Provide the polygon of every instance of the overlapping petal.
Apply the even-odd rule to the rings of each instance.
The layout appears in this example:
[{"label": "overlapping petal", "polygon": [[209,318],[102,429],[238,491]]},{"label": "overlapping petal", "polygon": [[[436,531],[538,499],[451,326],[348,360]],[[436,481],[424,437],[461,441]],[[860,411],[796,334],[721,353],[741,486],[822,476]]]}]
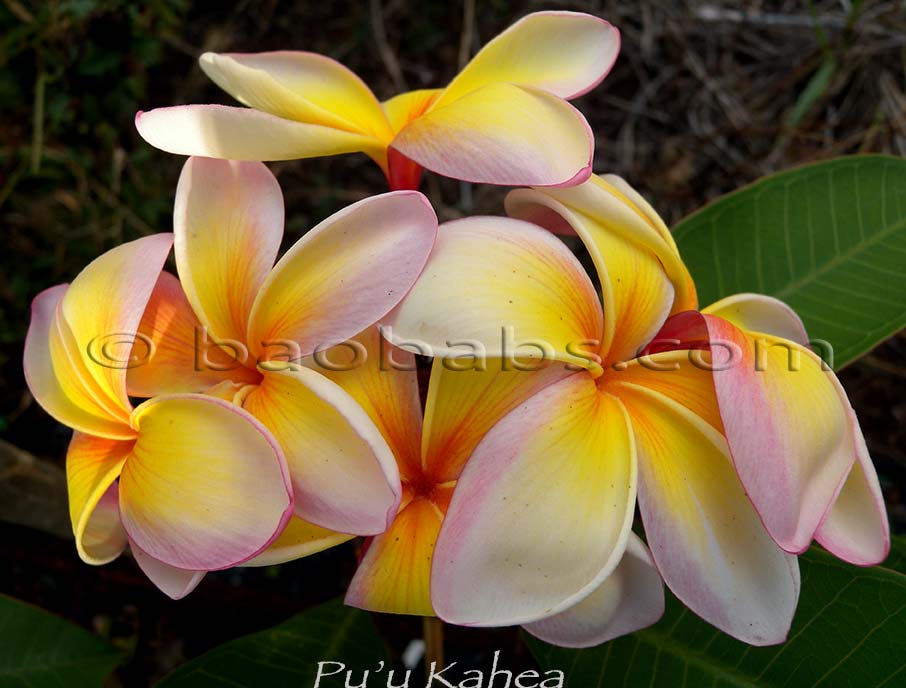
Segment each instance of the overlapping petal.
[{"label": "overlapping petal", "polygon": [[217,344],[217,340],[206,333],[191,307],[177,278],[166,272],[162,272],[147,306],[139,328],[140,342],[147,357],[137,361],[127,372],[127,385],[130,396],[149,398],[156,395],[201,392],[225,381],[253,384],[260,380],[260,374],[239,362],[243,349],[225,343]]},{"label": "overlapping petal", "polygon": [[369,136],[316,124],[296,122],[253,109],[210,104],[166,107],[137,113],[135,120],[136,129],[149,144],[169,153],[246,161],[274,161],[315,157],[357,152],[364,152],[377,159],[385,157],[385,146]]},{"label": "overlapping petal", "polygon": [[726,441],[711,425],[685,407],[682,397],[674,399],[634,383],[615,382],[611,387],[625,405],[631,417],[639,458],[639,503],[649,547],[666,584],[695,613],[727,633],[754,646],[781,643],[786,637],[798,600],[798,565],[795,557],[785,553],[769,537],[733,468]]},{"label": "overlapping petal", "polygon": [[427,113],[413,120],[397,134],[392,143],[393,147],[420,165],[439,174],[476,183],[549,186],[579,184],[591,174],[591,161],[594,142],[592,133],[583,116],[567,102],[546,92],[509,83],[490,83],[453,101],[432,107]]},{"label": "overlapping petal", "polygon": [[253,306],[250,322],[248,342],[254,354],[268,358],[297,359],[346,340],[379,320],[405,296],[424,267],[435,240],[437,225],[436,217],[426,198],[417,192],[399,191],[368,198],[338,212],[305,234],[280,260],[265,282]]},{"label": "overlapping petal", "polygon": [[731,323],[741,330],[758,333],[763,333],[795,342],[803,346],[809,346],[809,339],[801,319],[790,307],[778,299],[760,294],[740,293],[722,299],[701,310],[702,313],[717,316]]},{"label": "overlapping petal", "polygon": [[634,534],[630,534],[626,551],[619,565],[596,590],[576,605],[551,617],[525,625],[526,631],[546,642],[563,647],[582,648],[595,646],[654,624],[663,614],[665,601],[662,581],[645,544]]},{"label": "overlapping petal", "polygon": [[421,472],[421,457],[422,413],[415,359],[411,352],[397,348],[381,337],[379,328],[372,326],[348,341],[321,352],[306,361],[307,365],[339,385],[363,408],[382,434],[396,458],[402,479],[413,478]]},{"label": "overlapping petal", "polygon": [[479,442],[500,419],[546,387],[574,373],[565,366],[555,362],[538,369],[532,364],[521,370],[498,358],[474,359],[475,367],[461,358],[435,359],[432,366],[425,411],[425,427],[422,436],[422,448],[423,470],[432,481],[441,484],[456,480]]},{"label": "overlapping petal", "polygon": [[260,554],[244,563],[243,566],[269,566],[283,563],[314,554],[352,539],[353,535],[335,532],[307,522],[297,516],[293,516],[278,537]]},{"label": "overlapping petal", "polygon": [[398,345],[414,341],[426,343],[434,356],[460,356],[466,344],[491,358],[553,358],[592,369],[603,326],[600,304],[593,286],[577,259],[558,238],[534,225],[509,218],[473,217],[443,224],[423,275],[397,309],[384,319],[385,335]]},{"label": "overlapping petal", "polygon": [[115,559],[126,545],[125,535],[119,521],[116,480],[119,476],[127,457],[131,452],[135,442],[112,440],[76,432],[71,440],[67,453],[66,468],[70,515],[78,551],[81,558],[90,564],[103,564]]},{"label": "overlapping petal", "polygon": [[567,188],[519,189],[507,194],[506,205],[508,214],[537,223],[559,233],[572,231],[578,234],[588,250],[603,281],[603,275],[615,269],[609,264],[608,246],[615,236],[656,258],[672,284],[675,296],[670,313],[698,308],[695,287],[687,268],[680,258],[676,245],[668,229],[647,202],[621,179],[612,175],[592,175],[585,183]]},{"label": "overlapping petal", "polygon": [[635,451],[627,414],[618,399],[599,392],[589,376],[580,372],[542,390],[500,420],[479,444],[460,477],[437,543],[432,572],[432,602],[439,616],[449,622],[470,625],[502,625],[531,622],[565,610],[587,596],[612,572],[622,558],[634,513],[636,478]]},{"label": "overlapping petal", "polygon": [[206,75],[231,95],[244,104],[286,119],[315,124],[370,136],[386,141],[392,136],[388,122],[375,96],[357,75],[338,62],[320,54],[297,51],[276,51],[250,54],[220,54],[208,52],[201,55],[198,62]]},{"label": "overlapping petal", "polygon": [[294,489],[296,515],[314,524],[339,532],[369,535],[384,532],[396,513],[400,497],[399,473],[393,454],[377,428],[365,412],[348,393],[325,377],[309,369],[300,368],[266,372],[261,385],[250,392],[244,401],[244,407],[271,431],[285,451]]},{"label": "overlapping petal", "polygon": [[245,343],[251,307],[277,256],[283,235],[284,207],[282,192],[276,179],[263,163],[230,161],[191,157],[185,164],[178,183],[174,213],[175,255],[179,277],[186,295],[201,323],[207,327],[210,336]]},{"label": "overlapping petal", "polygon": [[212,397],[188,394],[157,397],[138,406],[132,419],[140,434],[120,476],[120,505],[123,524],[132,542],[156,560],[177,568],[199,571],[221,569],[241,563],[263,551],[282,530],[292,513],[292,492],[283,452],[270,433],[243,409]]},{"label": "overlapping petal", "polygon": [[429,591],[432,557],[443,514],[432,500],[423,496],[418,496],[403,507],[386,532],[379,535],[371,541],[346,594],[346,603],[359,608],[387,613],[413,614],[433,617]]},{"label": "overlapping petal", "polygon": [[534,87],[566,99],[574,98],[587,92],[600,83],[610,70],[616,59],[620,46],[619,32],[607,22],[591,15],[576,12],[548,11],[529,14],[515,23],[484,46],[448,86],[438,102],[438,108],[491,83],[511,83]]}]

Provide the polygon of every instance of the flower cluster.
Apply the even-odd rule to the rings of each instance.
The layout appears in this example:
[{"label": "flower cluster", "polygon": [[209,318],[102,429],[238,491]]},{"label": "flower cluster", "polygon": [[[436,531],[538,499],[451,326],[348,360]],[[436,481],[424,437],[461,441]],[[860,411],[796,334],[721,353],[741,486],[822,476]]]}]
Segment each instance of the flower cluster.
[{"label": "flower cluster", "polygon": [[[583,116],[567,102],[601,83],[619,53],[619,32],[600,19],[578,12],[529,14],[493,40],[444,88],[408,92],[382,102],[349,70],[324,56],[301,52],[201,55],[202,70],[246,107],[190,105],[138,113],[137,130],[154,146],[189,157],[176,189],[173,231],[122,244],[93,261],[70,284],[54,286],[35,297],[23,362],[30,390],[47,412],[75,431],[67,456],[70,511],[79,555],[90,564],[108,563],[128,548],[148,578],[173,599],[187,595],[210,570],[286,562],[364,535],[367,539],[346,603],[374,611],[425,615],[469,626],[519,625],[548,642],[577,647],[597,644],[656,622],[664,608],[663,583],[695,613],[732,636],[757,646],[784,641],[800,594],[797,556],[815,540],[845,561],[867,566],[885,558],[890,537],[878,481],[856,418],[838,381],[811,349],[800,319],[786,305],[766,296],[740,293],[703,308],[670,232],[649,204],[620,177],[591,175],[593,137]],[[279,259],[285,209],[279,183],[261,161],[364,152],[384,170],[391,191],[350,205],[308,232]],[[506,217],[471,217],[441,224],[417,186],[424,170],[476,183],[523,186],[506,196]],[[424,405],[419,390],[417,353],[433,357]],[[592,261],[591,275],[558,235],[576,236]],[[632,531],[637,505],[645,538]],[[172,247],[177,275],[163,270]]]}]

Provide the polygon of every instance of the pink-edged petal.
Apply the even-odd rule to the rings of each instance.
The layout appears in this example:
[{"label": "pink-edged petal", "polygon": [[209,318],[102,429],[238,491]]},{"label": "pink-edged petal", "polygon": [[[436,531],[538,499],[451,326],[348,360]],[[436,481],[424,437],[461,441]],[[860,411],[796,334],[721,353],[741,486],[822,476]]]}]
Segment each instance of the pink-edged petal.
[{"label": "pink-edged petal", "polygon": [[286,119],[316,124],[369,136],[388,142],[392,135],[387,118],[373,93],[352,71],[333,59],[316,53],[296,51],[277,51],[258,53],[203,53],[198,61],[205,74],[231,95],[244,104]]},{"label": "pink-edged petal", "polygon": [[93,261],[75,278],[59,304],[59,317],[65,345],[85,385],[99,401],[107,400],[115,405],[116,417],[127,425],[132,408],[127,392],[126,379],[140,322],[174,240],[172,234],[155,234],[123,244],[105,253]]},{"label": "pink-edged petal", "polygon": [[221,569],[241,563],[259,554],[279,535],[292,514],[292,492],[283,452],[270,433],[245,410],[214,397],[188,394],[157,397],[136,407],[133,422],[140,434],[120,476],[120,503],[123,523],[131,540],[152,557],[174,567],[198,571]]},{"label": "pink-edged petal", "polygon": [[443,357],[458,357],[469,346],[489,358],[525,357],[555,359],[589,368],[598,365],[594,359],[603,328],[600,302],[593,285],[578,260],[557,237],[527,222],[501,217],[472,217],[443,224],[424,273],[398,308],[385,319],[384,335],[399,346],[424,345],[421,352]]},{"label": "pink-edged petal", "polygon": [[399,474],[395,458],[385,439],[366,413],[347,392],[325,377],[309,369],[299,368],[266,372],[263,382],[244,399],[244,407],[273,433],[286,455],[295,495],[295,514],[308,522],[336,531],[360,535],[370,535],[383,532],[396,514],[401,494]]},{"label": "pink-edged petal", "polygon": [[567,102],[546,92],[509,83],[492,83],[484,86],[452,102],[433,108],[404,127],[393,140],[392,147],[425,168],[442,175],[471,182],[503,185],[570,186],[585,181],[590,175],[594,140],[590,127],[580,112]]},{"label": "pink-edged petal", "polygon": [[[623,180],[613,175],[592,175],[585,183],[565,188],[517,189],[508,194],[506,201],[507,214],[531,221],[558,233],[577,233],[587,248],[603,281],[610,259],[608,246],[616,237],[657,259],[672,284],[675,296],[670,313],[698,308],[695,286],[667,227],[646,201]],[[610,274],[611,281],[620,275]]]},{"label": "pink-edged petal", "polygon": [[245,343],[252,304],[276,260],[283,234],[284,218],[283,195],[276,179],[263,163],[230,161],[191,157],[185,164],[177,187],[174,214],[174,249],[179,276],[186,295],[201,323],[207,327],[211,336]]},{"label": "pink-edged petal", "polygon": [[807,548],[854,462],[855,453],[849,415],[835,376],[813,352],[793,342],[763,334],[744,333],[729,322],[713,315],[703,315],[711,350],[714,383],[721,416],[734,464],[747,493],[773,538],[787,552],[800,553]]},{"label": "pink-edged petal", "polygon": [[293,516],[278,537],[260,554],[241,565],[250,567],[269,566],[284,563],[311,555],[351,540],[356,536],[335,532],[307,522],[297,516]]},{"label": "pink-edged petal", "polygon": [[350,395],[365,411],[380,431],[396,458],[401,477],[410,480],[421,473],[422,412],[415,358],[413,353],[395,347],[381,336],[378,326],[371,326],[346,342],[322,351],[305,361],[305,365],[330,379]]},{"label": "pink-edged petal", "polygon": [[[225,381],[248,384],[255,384],[261,375],[240,363],[241,349],[232,348],[228,343],[218,346],[217,340],[204,330],[188,301],[178,279],[169,273],[163,271],[149,301],[139,328],[140,342],[133,349],[133,357],[137,359],[127,372],[127,385],[130,396],[147,398],[167,394],[202,392]],[[138,358],[135,353],[140,344],[145,357]]]},{"label": "pink-edged petal", "polygon": [[195,571],[176,568],[156,559],[145,552],[133,542],[130,542],[131,551],[137,564],[153,584],[170,598],[176,600],[181,599],[194,590],[204,577],[206,571]]},{"label": "pink-edged petal", "polygon": [[708,423],[674,399],[633,383],[616,383],[607,387],[623,401],[630,415],[639,457],[639,503],[649,547],[665,583],[691,610],[726,633],[753,646],[781,643],[786,637],[798,600],[798,566],[796,558],[782,551],[767,533],[734,471],[725,439]]},{"label": "pink-edged petal", "polygon": [[410,289],[423,269],[434,244],[437,228],[436,217],[426,198],[418,192],[399,191],[371,197],[351,205],[328,218],[303,236],[280,260],[262,287],[254,304],[250,321],[248,341],[253,353],[261,359],[295,360],[344,341],[378,321],[400,301]]},{"label": "pink-edged petal", "polygon": [[480,626],[517,624],[536,621],[569,608],[592,592],[607,578],[622,558],[634,513],[636,479],[635,452],[628,417],[620,401],[600,392],[587,374],[579,372],[542,390],[501,419],[479,444],[458,481],[435,548],[431,582],[432,603],[439,617],[451,623]]},{"label": "pink-edged petal", "polygon": [[879,564],[887,557],[890,547],[890,531],[886,508],[878,477],[868,452],[858,421],[841,386],[837,383],[842,402],[848,410],[850,435],[855,449],[856,460],[836,499],[815,534],[815,538],[824,548],[845,561],[862,566],[871,566]]},{"label": "pink-edged petal", "polygon": [[106,439],[76,432],[71,440],[67,453],[66,468],[70,515],[78,552],[83,561],[90,564],[104,564],[116,558],[125,547],[125,534],[120,523],[118,507],[118,492],[116,481],[135,442]]},{"label": "pink-edged petal", "polygon": [[592,647],[651,625],[657,622],[663,614],[665,605],[663,584],[646,545],[634,534],[630,534],[626,551],[619,565],[604,582],[587,597],[576,605],[558,614],[524,626],[526,631],[545,642],[564,647],[577,648]]},{"label": "pink-edged petal", "polygon": [[136,113],[135,125],[140,135],[151,145],[167,152],[176,154],[248,161],[276,161],[360,152],[379,158],[385,155],[385,146],[372,137],[317,124],[300,123],[248,108],[208,104],[167,107]]},{"label": "pink-edged petal", "polygon": [[740,293],[724,298],[702,309],[702,313],[713,315],[728,321],[743,331],[764,333],[792,341],[804,346],[809,346],[809,338],[801,319],[788,305],[773,297],[751,293]]},{"label": "pink-edged petal", "polygon": [[93,398],[86,389],[80,373],[72,363],[60,340],[58,312],[60,303],[68,287],[65,283],[43,291],[33,300],[30,321],[24,347],[23,368],[29,390],[41,407],[58,421],[79,431],[113,439],[127,439],[134,436],[134,432]]},{"label": "pink-edged petal", "polygon": [[506,82],[535,87],[563,98],[574,98],[591,90],[605,78],[616,60],[620,47],[620,35],[617,29],[602,19],[585,13],[560,11],[534,12],[524,17],[487,43],[451,82],[441,97],[441,104],[449,103],[483,86],[494,83]]}]

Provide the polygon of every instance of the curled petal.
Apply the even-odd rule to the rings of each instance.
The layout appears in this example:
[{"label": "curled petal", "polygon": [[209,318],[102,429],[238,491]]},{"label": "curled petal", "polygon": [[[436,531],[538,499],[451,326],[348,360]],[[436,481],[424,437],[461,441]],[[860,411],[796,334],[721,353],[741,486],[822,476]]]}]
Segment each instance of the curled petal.
[{"label": "curled petal", "polygon": [[[133,345],[146,307],[170,250],[173,239],[172,234],[156,234],[123,244],[107,252],[93,261],[75,278],[59,304],[60,328],[64,345],[72,359],[72,367],[81,378],[86,390],[102,403],[113,406],[114,417],[127,424],[132,407],[127,394],[127,371],[132,362]],[[58,370],[58,376],[67,374]],[[58,359],[54,363],[56,370]]]},{"label": "curled petal", "polygon": [[103,564],[113,560],[123,551],[126,543],[125,533],[120,523],[116,480],[120,474],[125,461],[132,449],[134,442],[112,440],[75,432],[67,450],[66,467],[70,514],[78,552],[83,561],[92,564]]},{"label": "curled petal", "polygon": [[437,225],[436,217],[426,198],[416,191],[397,191],[365,199],[338,212],[304,235],[281,259],[263,285],[254,304],[250,321],[248,341],[255,355],[295,360],[344,341],[378,321],[405,296],[423,269],[435,240]]},{"label": "curled petal", "polygon": [[862,566],[878,565],[887,557],[890,547],[890,529],[883,494],[857,419],[841,386],[837,383],[842,402],[848,411],[850,436],[855,449],[856,460],[838,495],[815,534],[816,539],[824,548],[845,561]]},{"label": "curled petal", "polygon": [[[639,503],[649,547],[666,585],[694,612],[731,636],[753,645],[777,644],[785,640],[798,600],[798,567],[796,557],[783,552],[767,533],[733,469],[725,439],[711,425],[679,403],[661,393],[633,384],[615,383],[610,390],[624,402],[631,418],[639,455]],[[707,375],[700,380],[708,385]]]},{"label": "curled petal", "polygon": [[392,147],[425,168],[446,176],[471,182],[504,185],[566,186],[583,182],[590,176],[594,142],[591,130],[581,113],[565,101],[549,93],[508,83],[491,83],[440,107],[436,106],[404,127],[393,140]]},{"label": "curled petal", "polygon": [[292,513],[292,492],[283,452],[270,433],[247,412],[238,407],[210,396],[186,394],[157,397],[136,408],[133,421],[140,434],[120,476],[120,501],[123,523],[131,540],[153,558],[176,568],[200,571],[222,569],[241,563],[261,553],[281,532]]},{"label": "curled petal", "polygon": [[[134,436],[134,431],[111,412],[109,406],[101,406],[89,392],[83,380],[84,376],[72,362],[71,357],[62,341],[59,315],[59,305],[69,285],[61,284],[43,291],[32,301],[31,318],[24,346],[23,369],[29,390],[39,404],[52,416],[60,422],[79,431],[113,439],[128,439]],[[109,400],[114,409],[116,404]]]},{"label": "curled petal", "polygon": [[591,593],[609,576],[622,558],[634,513],[636,480],[635,451],[626,411],[616,398],[599,392],[587,374],[579,372],[549,386],[503,417],[480,442],[459,479],[435,548],[431,584],[432,601],[438,616],[452,623],[481,626],[518,624],[536,621],[569,608]]},{"label": "curled petal", "polygon": [[789,340],[804,346],[809,346],[808,335],[801,320],[792,308],[776,298],[759,294],[741,293],[724,298],[705,308],[701,312],[722,318],[744,331],[763,333]]},{"label": "curled petal", "polygon": [[283,235],[284,215],[283,196],[277,181],[263,163],[230,161],[191,157],[185,164],[177,187],[174,217],[175,254],[179,276],[187,297],[199,319],[214,337],[231,339],[244,343],[247,334],[249,313],[256,296],[274,264]]},{"label": "curled petal", "polygon": [[374,94],[352,71],[333,59],[315,53],[296,51],[278,51],[250,54],[220,54],[208,52],[200,56],[199,63],[203,71],[219,86],[245,105],[286,119],[321,125],[386,140],[391,136],[387,120]]},{"label": "curled petal", "polygon": [[513,358],[556,359],[590,369],[598,364],[595,359],[603,325],[600,303],[593,286],[578,260],[558,238],[529,223],[498,217],[473,217],[444,224],[439,231],[437,244],[420,279],[398,308],[384,320],[384,334],[399,346],[418,346],[428,355],[457,357],[466,343],[491,358]]},{"label": "curled petal", "polygon": [[506,82],[535,87],[566,99],[577,97],[591,90],[605,78],[616,60],[620,46],[620,35],[618,30],[602,19],[583,13],[558,11],[532,13],[522,18],[485,45],[444,91],[439,106],[456,100],[480,87],[494,83]]},{"label": "curled petal", "polygon": [[176,568],[154,558],[145,552],[133,542],[130,543],[133,556],[141,569],[149,579],[165,594],[172,599],[177,600],[181,599],[194,590],[204,577],[206,571],[195,571]]},{"label": "curled petal", "polygon": [[558,614],[524,626],[526,631],[544,641],[559,646],[574,648],[592,647],[656,623],[663,615],[665,603],[662,581],[646,546],[636,534],[630,534],[626,551],[619,565],[603,583],[581,602]]},{"label": "curled petal", "polygon": [[383,532],[396,514],[400,497],[400,480],[395,458],[380,432],[361,407],[343,390],[325,377],[307,368],[289,369],[267,372],[261,385],[247,396],[243,406],[271,431],[286,454],[296,499],[295,514],[305,520],[330,530],[361,535],[370,535]]},{"label": "curled petal", "polygon": [[288,160],[360,152],[379,158],[385,155],[385,146],[371,137],[322,125],[296,122],[253,109],[218,105],[183,105],[136,113],[135,126],[139,133],[149,144],[169,153],[247,161],[265,161]]}]

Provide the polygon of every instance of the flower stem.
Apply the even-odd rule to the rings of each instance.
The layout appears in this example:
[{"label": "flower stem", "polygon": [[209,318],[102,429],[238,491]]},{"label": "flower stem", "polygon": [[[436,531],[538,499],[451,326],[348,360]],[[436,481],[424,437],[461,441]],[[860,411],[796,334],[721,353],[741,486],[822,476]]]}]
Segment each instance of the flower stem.
[{"label": "flower stem", "polygon": [[443,668],[444,664],[444,643],[443,622],[439,619],[435,617],[423,617],[423,635],[426,647],[425,652],[425,661],[426,675],[430,675],[430,669],[433,662],[439,668]]}]

